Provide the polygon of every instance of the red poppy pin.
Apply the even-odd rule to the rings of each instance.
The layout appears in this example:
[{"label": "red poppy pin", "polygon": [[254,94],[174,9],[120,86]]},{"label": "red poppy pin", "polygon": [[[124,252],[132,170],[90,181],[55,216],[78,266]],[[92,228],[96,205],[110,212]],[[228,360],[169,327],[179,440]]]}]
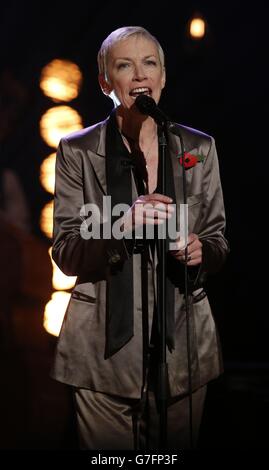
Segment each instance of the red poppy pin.
[{"label": "red poppy pin", "polygon": [[[186,170],[194,167],[197,163],[205,161],[204,160],[204,156],[200,155],[194,155],[190,153],[185,152],[184,157],[184,167]],[[183,164],[183,158],[181,154],[178,155],[179,162],[182,166]]]}]

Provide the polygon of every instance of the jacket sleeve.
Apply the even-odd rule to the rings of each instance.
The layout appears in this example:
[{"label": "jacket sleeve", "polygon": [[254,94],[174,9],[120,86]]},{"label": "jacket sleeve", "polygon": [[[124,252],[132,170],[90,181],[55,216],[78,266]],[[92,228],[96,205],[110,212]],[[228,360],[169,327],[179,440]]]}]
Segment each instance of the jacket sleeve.
[{"label": "jacket sleeve", "polygon": [[81,209],[85,202],[84,194],[85,192],[83,174],[82,155],[82,151],[77,149],[74,153],[68,139],[62,139],[57,150],[56,165],[53,237],[52,257],[61,270],[67,275],[84,276],[91,277],[93,281],[107,278],[107,268],[112,265],[119,265],[130,256],[126,244],[124,240],[110,239],[85,239],[81,234],[81,226],[85,218],[81,213]]},{"label": "jacket sleeve", "polygon": [[[196,142],[193,147],[201,148],[201,154],[204,149],[205,158],[202,167],[196,166],[193,171],[201,171],[200,175],[196,174],[199,190],[201,193],[201,198],[198,210],[190,230],[197,235],[202,244],[202,263],[196,266],[188,266],[187,272],[188,276],[188,289],[190,293],[203,286],[207,278],[207,274],[217,272],[222,266],[229,251],[228,243],[224,236],[225,228],[225,213],[223,197],[219,171],[218,159],[214,140],[212,137],[206,136],[206,142]],[[185,286],[185,266],[170,255],[168,265],[170,269],[170,277],[183,293]]]},{"label": "jacket sleeve", "polygon": [[203,187],[203,198],[201,214],[198,233],[199,238],[202,243],[202,261],[201,270],[211,273],[218,271],[222,266],[229,251],[228,243],[224,236],[226,220],[222,189],[220,177],[217,153],[214,139],[211,137],[211,145],[204,164]]}]

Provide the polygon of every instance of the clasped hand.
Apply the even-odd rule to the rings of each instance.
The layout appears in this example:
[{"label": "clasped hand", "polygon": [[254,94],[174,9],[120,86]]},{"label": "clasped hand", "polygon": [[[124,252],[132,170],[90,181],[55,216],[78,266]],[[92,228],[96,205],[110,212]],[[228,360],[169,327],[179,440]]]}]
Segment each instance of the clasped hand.
[{"label": "clasped hand", "polygon": [[[164,223],[164,222],[172,217],[174,210],[173,201],[170,197],[156,193],[145,195],[139,196],[128,211],[124,215],[122,218],[122,228],[125,234],[134,231],[138,227],[145,225],[159,225]],[[202,244],[199,239],[197,234],[191,233],[188,237],[188,253],[187,266],[194,266],[202,263]],[[170,251],[171,255],[180,262],[185,263],[185,249],[179,249]],[[179,240],[173,243],[179,243]]]}]

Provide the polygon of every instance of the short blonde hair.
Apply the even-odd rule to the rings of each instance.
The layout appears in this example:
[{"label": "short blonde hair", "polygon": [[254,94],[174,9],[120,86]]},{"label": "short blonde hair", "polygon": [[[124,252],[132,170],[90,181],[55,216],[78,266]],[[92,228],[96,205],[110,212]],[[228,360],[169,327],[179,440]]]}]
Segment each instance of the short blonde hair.
[{"label": "short blonde hair", "polygon": [[107,37],[103,42],[98,53],[97,59],[98,63],[99,73],[107,79],[109,78],[107,75],[107,61],[110,49],[116,44],[122,40],[126,39],[132,36],[136,36],[140,35],[150,40],[156,44],[159,56],[160,62],[163,67],[165,66],[164,52],[158,40],[150,33],[144,28],[139,26],[129,26],[125,27],[122,27],[115,30],[110,34]]}]

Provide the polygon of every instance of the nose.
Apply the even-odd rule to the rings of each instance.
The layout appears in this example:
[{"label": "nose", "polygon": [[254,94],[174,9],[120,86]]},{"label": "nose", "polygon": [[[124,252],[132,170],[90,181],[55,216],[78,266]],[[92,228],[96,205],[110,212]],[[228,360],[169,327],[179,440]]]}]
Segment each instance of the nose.
[{"label": "nose", "polygon": [[146,77],[147,79],[146,75],[145,68],[144,70],[143,64],[136,64],[134,68],[134,75],[133,80],[138,81],[143,81]]}]

